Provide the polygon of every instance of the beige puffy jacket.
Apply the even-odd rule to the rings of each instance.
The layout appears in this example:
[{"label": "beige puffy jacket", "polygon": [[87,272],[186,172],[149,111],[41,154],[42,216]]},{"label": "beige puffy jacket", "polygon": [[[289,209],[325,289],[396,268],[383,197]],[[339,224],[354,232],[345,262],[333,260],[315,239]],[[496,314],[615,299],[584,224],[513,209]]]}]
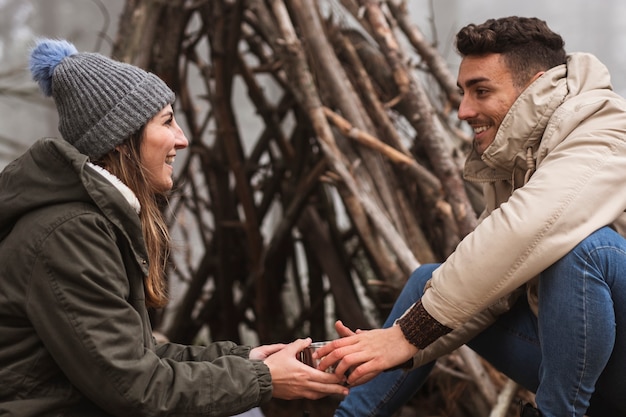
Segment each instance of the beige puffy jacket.
[{"label": "beige puffy jacket", "polygon": [[424,307],[437,321],[454,330],[418,353],[414,361],[415,367],[456,349],[493,322],[498,315],[508,310],[522,290],[528,291],[531,306],[537,311],[535,277],[563,256],[592,232],[615,221],[626,210],[626,101],[611,90],[610,78],[607,68],[591,54],[576,53],[568,56],[567,64],[553,68],[541,76],[520,95],[507,114],[493,142],[481,156],[472,153],[465,164],[464,176],[467,181],[482,184],[486,208],[476,229],[461,242],[454,253],[435,271],[421,300]]}]

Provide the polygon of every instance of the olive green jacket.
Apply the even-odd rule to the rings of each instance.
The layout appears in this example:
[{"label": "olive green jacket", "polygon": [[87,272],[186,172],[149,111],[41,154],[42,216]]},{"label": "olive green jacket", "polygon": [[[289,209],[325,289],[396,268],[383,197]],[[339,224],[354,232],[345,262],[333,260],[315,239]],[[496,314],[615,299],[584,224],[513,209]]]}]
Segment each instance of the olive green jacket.
[{"label": "olive green jacket", "polygon": [[214,343],[207,347],[190,347],[173,344],[155,345],[144,300],[143,278],[147,271],[147,258],[138,215],[116,187],[87,164],[87,158],[64,141],[45,138],[7,167],[0,176],[0,415],[17,416],[69,415],[92,416],[223,416],[237,414],[269,400],[272,394],[271,377],[264,362],[248,360],[249,348],[226,342]]}]

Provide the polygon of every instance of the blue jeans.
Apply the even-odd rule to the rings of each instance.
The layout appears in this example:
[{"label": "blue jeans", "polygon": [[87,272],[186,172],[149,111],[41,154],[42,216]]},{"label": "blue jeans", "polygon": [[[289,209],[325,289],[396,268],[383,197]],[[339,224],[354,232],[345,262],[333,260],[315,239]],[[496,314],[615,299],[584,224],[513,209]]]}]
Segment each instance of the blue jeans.
[{"label": "blue jeans", "polygon": [[[606,227],[593,233],[566,255],[542,273],[539,279],[539,318],[533,314],[525,297],[521,297],[511,310],[499,317],[496,322],[466,344],[497,369],[527,389],[536,393],[537,406],[545,417],[582,417],[586,413],[590,416],[615,417],[626,416],[626,240],[610,228]],[[366,384],[352,388],[335,413],[336,417],[390,416],[412,397],[426,380],[434,364],[430,363],[408,372],[401,370],[382,373]],[[388,327],[421,296],[425,284],[439,264],[430,264],[421,266],[411,275],[383,327]]]}]

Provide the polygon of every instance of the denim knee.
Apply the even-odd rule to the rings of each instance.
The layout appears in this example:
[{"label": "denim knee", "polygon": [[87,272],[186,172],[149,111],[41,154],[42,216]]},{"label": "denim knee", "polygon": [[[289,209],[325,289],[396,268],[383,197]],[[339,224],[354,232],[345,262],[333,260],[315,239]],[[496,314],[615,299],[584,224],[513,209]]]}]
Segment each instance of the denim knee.
[{"label": "denim knee", "polygon": [[433,271],[441,264],[424,264],[417,268],[410,276],[403,288],[400,294],[396,300],[384,327],[388,327],[410,307],[422,297],[426,283],[431,278]]}]

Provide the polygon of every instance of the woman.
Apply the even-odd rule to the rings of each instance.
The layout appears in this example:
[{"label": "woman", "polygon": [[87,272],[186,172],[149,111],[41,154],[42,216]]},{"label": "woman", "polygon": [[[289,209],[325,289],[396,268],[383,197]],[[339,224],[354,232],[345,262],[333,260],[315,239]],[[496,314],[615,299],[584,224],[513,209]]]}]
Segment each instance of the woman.
[{"label": "woman", "polygon": [[166,302],[164,272],[170,238],[158,205],[172,186],[172,164],[178,151],[189,145],[173,114],[174,93],[155,75],[95,53],[79,53],[66,41],[40,40],[31,53],[30,69],[45,94],[53,97],[59,114],[59,131],[64,139],[42,139],[0,173],[0,374],[0,414],[21,416],[58,415],[104,415],[133,416],[184,415],[223,416],[237,414],[274,398],[311,398],[348,393],[336,376],[308,367],[296,359],[296,353],[309,345],[310,339],[251,348],[221,341],[205,347],[154,343],[146,307],[162,307]]}]

